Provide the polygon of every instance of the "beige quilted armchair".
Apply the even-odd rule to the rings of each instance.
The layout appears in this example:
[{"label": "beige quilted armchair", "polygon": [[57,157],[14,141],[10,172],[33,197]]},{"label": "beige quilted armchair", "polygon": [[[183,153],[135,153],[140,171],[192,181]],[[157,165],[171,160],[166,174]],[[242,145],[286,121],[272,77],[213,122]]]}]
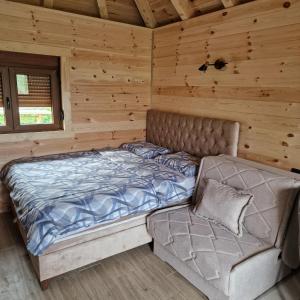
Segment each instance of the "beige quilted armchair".
[{"label": "beige quilted armchair", "polygon": [[[204,157],[201,164],[195,194],[201,193],[204,187],[205,177],[217,180],[233,187],[251,192],[254,197],[246,211],[243,226],[243,237],[238,237],[220,225],[195,215],[189,205],[164,209],[153,213],[148,219],[148,229],[154,240],[154,253],[168,263],[211,299],[228,299],[241,300],[254,299],[288,274],[291,270],[281,258],[289,219],[300,187],[300,176],[295,174],[238,158],[227,156]],[[297,262],[293,267],[298,267]]]}]

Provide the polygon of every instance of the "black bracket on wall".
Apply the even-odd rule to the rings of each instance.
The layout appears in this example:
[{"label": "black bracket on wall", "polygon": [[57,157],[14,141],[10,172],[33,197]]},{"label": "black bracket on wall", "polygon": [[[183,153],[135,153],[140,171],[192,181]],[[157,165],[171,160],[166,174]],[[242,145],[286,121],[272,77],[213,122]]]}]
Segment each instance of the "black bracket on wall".
[{"label": "black bracket on wall", "polygon": [[222,59],[218,59],[213,63],[206,63],[202,65],[198,68],[199,71],[206,72],[209,66],[213,66],[216,68],[214,69],[220,70],[224,70],[227,64],[229,64]]}]

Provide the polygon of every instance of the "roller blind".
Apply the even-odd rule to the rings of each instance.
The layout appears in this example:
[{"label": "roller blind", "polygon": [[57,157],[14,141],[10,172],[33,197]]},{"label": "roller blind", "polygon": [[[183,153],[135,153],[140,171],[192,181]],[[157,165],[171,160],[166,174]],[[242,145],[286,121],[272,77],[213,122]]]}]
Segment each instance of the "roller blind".
[{"label": "roller blind", "polygon": [[51,77],[48,75],[37,75],[17,74],[17,81],[18,95],[19,107],[52,107],[51,84]]}]

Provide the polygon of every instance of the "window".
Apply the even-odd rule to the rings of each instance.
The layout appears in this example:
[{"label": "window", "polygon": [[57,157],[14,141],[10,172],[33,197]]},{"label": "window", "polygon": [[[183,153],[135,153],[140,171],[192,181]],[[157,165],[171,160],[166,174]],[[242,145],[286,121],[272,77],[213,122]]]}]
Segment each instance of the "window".
[{"label": "window", "polygon": [[0,133],[32,132],[37,131],[57,130],[62,128],[63,114],[61,109],[59,67],[59,58],[50,56],[17,53],[0,51]]}]

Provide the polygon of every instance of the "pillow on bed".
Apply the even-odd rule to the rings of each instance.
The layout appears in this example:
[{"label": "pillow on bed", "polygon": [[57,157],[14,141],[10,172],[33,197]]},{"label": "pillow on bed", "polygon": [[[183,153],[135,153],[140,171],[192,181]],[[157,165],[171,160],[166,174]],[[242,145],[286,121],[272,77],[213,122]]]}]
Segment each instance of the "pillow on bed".
[{"label": "pillow on bed", "polygon": [[199,205],[195,210],[195,214],[201,217],[203,217],[213,222],[221,225],[239,237],[243,236],[242,235],[242,226],[245,214],[245,211],[249,204],[253,196],[253,195],[247,192],[242,190],[238,190],[233,187],[224,184],[217,181],[213,179],[206,179],[206,185],[203,192],[201,201]]},{"label": "pillow on bed", "polygon": [[123,149],[131,152],[143,157],[144,158],[149,159],[154,158],[159,155],[166,154],[172,152],[171,150],[163,147],[158,146],[148,142],[136,142],[132,143],[126,143],[122,145],[121,144],[121,149]]},{"label": "pillow on bed", "polygon": [[168,167],[176,170],[186,176],[196,176],[199,168],[199,165],[200,159],[185,152],[178,152],[176,153],[157,156],[154,160],[158,163],[162,164]]}]

